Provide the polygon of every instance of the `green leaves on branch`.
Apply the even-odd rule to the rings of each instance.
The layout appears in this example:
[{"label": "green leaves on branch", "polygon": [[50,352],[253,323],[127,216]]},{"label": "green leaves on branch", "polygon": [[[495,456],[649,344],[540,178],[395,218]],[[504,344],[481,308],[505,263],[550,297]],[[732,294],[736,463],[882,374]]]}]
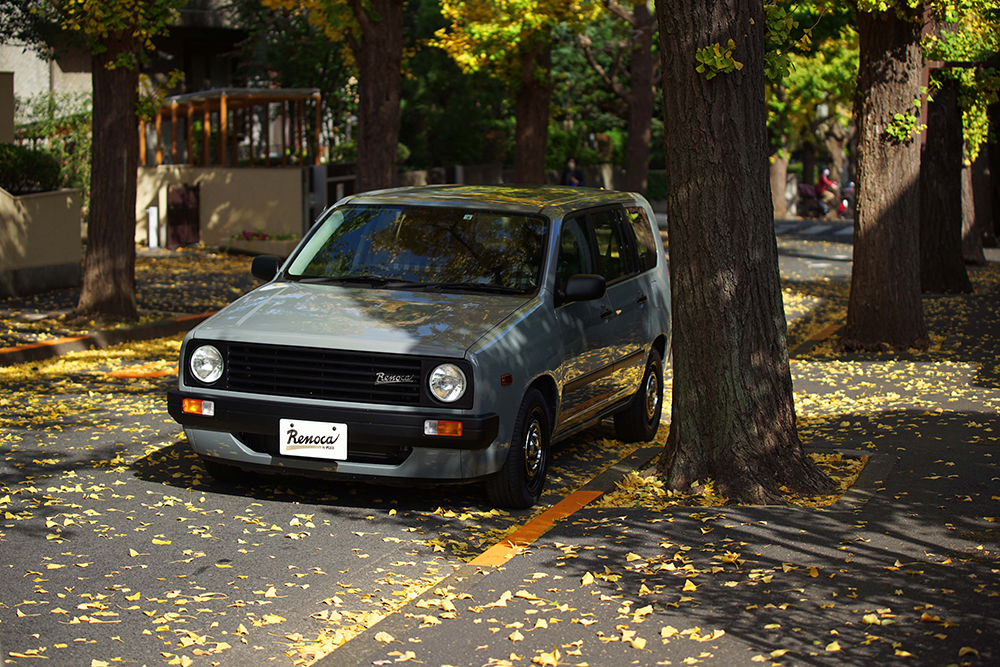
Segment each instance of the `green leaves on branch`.
[{"label": "green leaves on branch", "polygon": [[[765,58],[765,77],[772,82],[778,82],[789,74],[791,65],[787,49],[792,31],[798,26],[791,13],[778,4],[778,0],[770,0],[764,5],[765,13],[766,49]],[[695,56],[698,63],[695,70],[704,75],[708,81],[720,74],[729,73],[742,68],[743,64],[732,57],[737,44],[730,38],[726,46],[716,43],[697,50]],[[811,36],[808,29],[802,39],[807,42]]]},{"label": "green leaves on branch", "polygon": [[696,53],[696,59],[699,63],[695,71],[706,75],[706,79],[710,80],[719,74],[728,73],[742,68],[743,64],[732,57],[732,53],[736,46],[734,40],[730,39],[726,47],[721,47],[718,43],[699,49]]},{"label": "green leaves on branch", "polygon": [[184,80],[184,73],[177,69],[170,71],[168,81],[162,88],[154,89],[148,75],[140,74],[139,93],[139,99],[136,105],[136,115],[139,120],[147,122],[153,121],[161,107],[167,91],[175,88]]},{"label": "green leaves on branch", "polygon": [[918,97],[913,100],[915,110],[902,113],[897,113],[893,115],[893,119],[886,128],[886,133],[894,143],[905,143],[926,129],[926,124],[919,124],[919,112],[922,105],[922,100]]}]

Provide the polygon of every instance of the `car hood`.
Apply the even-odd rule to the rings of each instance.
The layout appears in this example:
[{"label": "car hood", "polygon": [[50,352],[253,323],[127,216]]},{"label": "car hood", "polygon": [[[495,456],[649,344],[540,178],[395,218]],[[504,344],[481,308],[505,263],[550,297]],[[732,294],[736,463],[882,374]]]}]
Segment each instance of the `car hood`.
[{"label": "car hood", "polygon": [[467,293],[457,294],[403,290],[370,289],[282,282],[265,285],[239,299],[200,325],[192,334],[197,338],[364,351],[437,355],[461,357],[470,346],[509,315],[532,299],[499,295]]}]

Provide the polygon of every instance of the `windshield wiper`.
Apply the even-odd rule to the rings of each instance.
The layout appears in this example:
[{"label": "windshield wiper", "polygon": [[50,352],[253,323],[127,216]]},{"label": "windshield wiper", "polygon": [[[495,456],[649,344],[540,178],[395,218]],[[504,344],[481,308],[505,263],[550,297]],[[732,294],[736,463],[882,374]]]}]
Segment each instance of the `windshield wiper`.
[{"label": "windshield wiper", "polygon": [[330,276],[320,276],[306,277],[298,278],[299,282],[308,283],[331,283],[335,284],[354,283],[364,283],[374,287],[382,287],[388,285],[412,285],[414,281],[371,274],[358,274],[356,275]]},{"label": "windshield wiper", "polygon": [[488,283],[466,282],[438,282],[436,283],[416,283],[406,287],[429,289],[437,291],[457,290],[521,295],[527,294],[529,290]]}]

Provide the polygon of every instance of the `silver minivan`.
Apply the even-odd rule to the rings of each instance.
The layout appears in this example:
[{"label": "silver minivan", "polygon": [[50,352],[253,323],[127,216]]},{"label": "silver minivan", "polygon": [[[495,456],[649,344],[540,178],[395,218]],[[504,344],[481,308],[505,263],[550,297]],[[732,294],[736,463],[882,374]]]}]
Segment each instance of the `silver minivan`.
[{"label": "silver minivan", "polygon": [[659,427],[663,390],[663,364],[671,347],[669,273],[652,210],[640,195],[584,188],[444,185],[375,191],[347,197],[325,213],[284,263],[272,255],[255,257],[251,271],[266,282],[190,331],[182,346],[178,389],[168,392],[169,408],[210,475],[221,481],[240,481],[243,470],[382,482],[461,483],[483,481],[490,501],[502,507],[530,508],[542,493],[551,445],[612,416],[618,438],[628,441],[651,441]]}]

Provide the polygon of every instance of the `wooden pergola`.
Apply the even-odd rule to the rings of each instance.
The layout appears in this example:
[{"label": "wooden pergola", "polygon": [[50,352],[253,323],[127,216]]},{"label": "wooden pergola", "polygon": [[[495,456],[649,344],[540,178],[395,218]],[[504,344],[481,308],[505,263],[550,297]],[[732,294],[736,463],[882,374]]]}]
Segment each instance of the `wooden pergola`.
[{"label": "wooden pergola", "polygon": [[[170,121],[170,164],[178,164],[178,121],[183,119],[186,130],[186,164],[195,165],[194,127],[197,117],[202,120],[201,165],[237,165],[240,128],[250,138],[250,166],[254,165],[254,146],[262,146],[265,166],[271,166],[270,118],[272,105],[279,105],[282,131],[280,138],[280,165],[287,166],[289,149],[302,152],[301,164],[307,164],[306,157],[312,148],[312,164],[320,164],[321,95],[318,89],[270,89],[220,88],[165,98],[154,120],[156,136],[155,165],[164,165],[163,122]],[[264,108],[263,131],[258,143],[254,144],[254,109]],[[311,142],[306,138],[305,109],[309,99],[313,102],[314,121]],[[147,162],[146,123],[140,121],[140,166]],[[213,113],[218,123],[217,151],[214,162],[211,156],[211,138]],[[231,163],[227,161],[229,143],[231,146]]]}]

